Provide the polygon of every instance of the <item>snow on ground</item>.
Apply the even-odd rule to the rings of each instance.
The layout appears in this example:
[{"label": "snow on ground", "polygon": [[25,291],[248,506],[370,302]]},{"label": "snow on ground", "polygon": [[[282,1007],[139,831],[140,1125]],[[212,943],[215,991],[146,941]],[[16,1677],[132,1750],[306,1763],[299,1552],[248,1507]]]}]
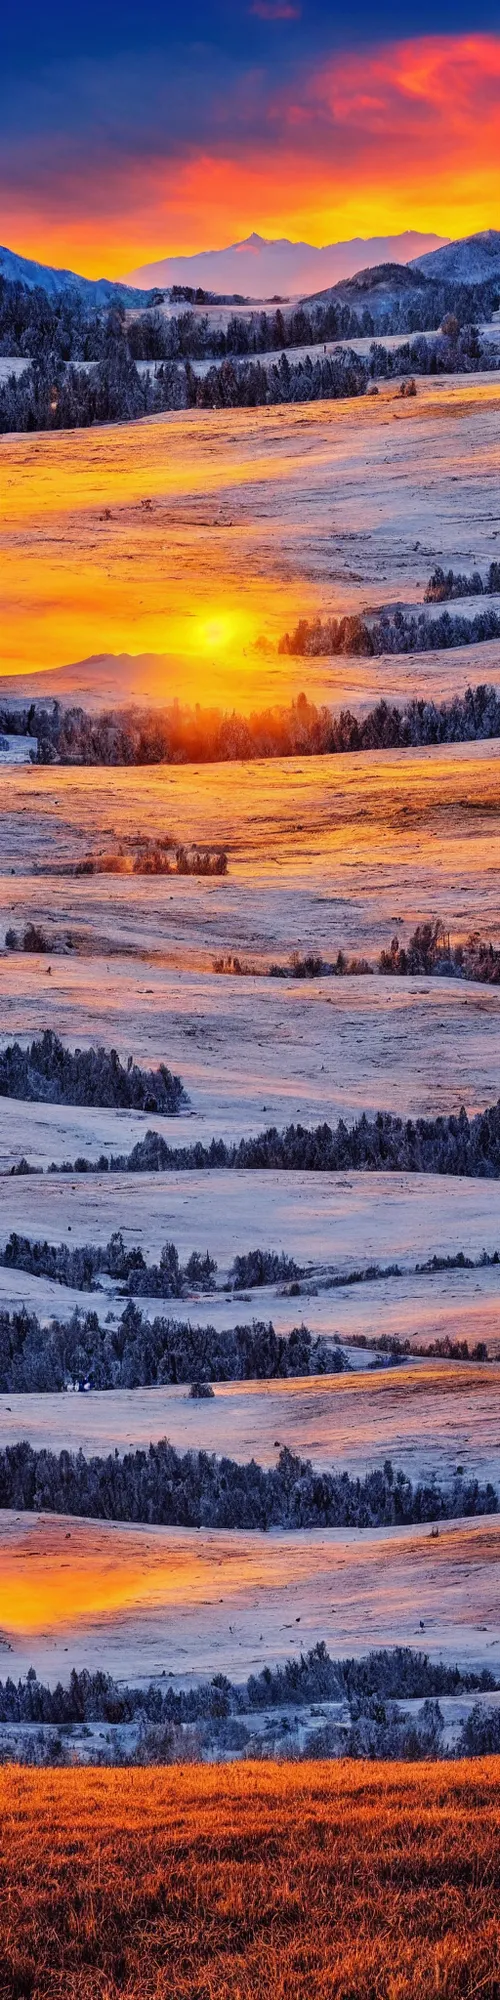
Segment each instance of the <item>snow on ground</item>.
[{"label": "snow on ground", "polygon": [[190,1105],[176,1117],[23,1102],[0,1097],[0,1170],[7,1171],[24,1156],[36,1167],[84,1157],[96,1162],[102,1153],[128,1153],[149,1127],[158,1130],[173,1147],[221,1136],[228,1142],[296,1121],[309,1126],[343,1117],[349,1124],[364,1112],[373,1117],[381,1107],[404,1117],[459,1112],[463,1103],[470,1115],[496,1101],[499,1091],[500,989],[441,981],[328,980],[313,983],[228,978],[148,967],[140,973],[124,960],[83,962],[51,956],[50,980],[44,961],[16,955],[8,964],[0,959],[3,1042],[53,1026],[71,1045],[101,1041],[154,1063],[164,1060],[183,1078]]},{"label": "snow on ground", "polygon": [[[3,905],[6,922],[28,909],[69,926],[83,923],[110,952],[121,944],[145,954],[201,952],[204,960],[221,950],[263,954],[265,962],[295,947],[369,949],[387,943],[395,924],[409,925],[423,915],[439,915],[453,931],[475,927],[496,935],[500,870],[495,837],[499,814],[500,744],[496,741],[417,750],[189,767],[16,769],[6,771],[0,844]],[[137,834],[227,848],[229,871],[226,878],[95,876],[72,880],[33,871],[71,864],[90,852],[98,854]]]},{"label": "snow on ground", "polygon": [[[500,1357],[500,1307],[498,1267],[415,1275],[409,1269],[399,1278],[385,1278],[333,1289],[317,1289],[310,1280],[297,1297],[282,1296],[269,1286],[244,1295],[229,1293],[167,1301],[141,1299],[141,1310],[151,1319],[159,1313],[169,1318],[224,1329],[254,1318],[272,1320],[278,1334],[288,1334],[299,1321],[304,1321],[313,1335],[348,1343],[351,1366],[365,1368],[364,1350],[351,1344],[360,1337],[369,1344],[384,1335],[426,1346],[437,1340],[466,1341],[472,1350],[478,1342],[486,1343],[489,1357]],[[113,1295],[111,1283],[100,1292],[83,1293],[14,1269],[0,1268],[0,1308],[15,1312],[24,1304],[46,1322],[53,1316],[65,1321],[76,1308],[95,1311],[102,1325],[110,1311],[114,1321],[121,1316],[124,1301]]]},{"label": "snow on ground", "polygon": [[252,1458],[267,1466],[277,1463],[278,1447],[286,1447],[320,1467],[337,1468],[361,1475],[389,1458],[414,1480],[436,1475],[441,1484],[448,1482],[460,1464],[465,1474],[498,1482],[500,1463],[500,1367],[431,1361],[380,1372],[326,1378],[217,1384],[213,1398],[201,1403],[192,1400],[185,1386],[54,1395],[7,1394],[0,1397],[0,1447],[26,1438],[37,1448],[83,1450],[86,1456],[135,1449],[165,1437],[179,1450],[200,1449],[246,1462]]},{"label": "snow on ground", "polygon": [[[159,654],[158,683],[165,697],[220,699],[253,704],[256,640],[263,635],[272,643],[299,617],[322,606],[342,612],[414,592],[419,599],[436,560],[464,569],[485,568],[498,553],[497,496],[500,387],[494,373],[476,376],[420,379],[416,400],[395,402],[393,386],[374,398],[246,411],[193,411],[82,432],[42,434],[29,443],[17,436],[4,441],[2,453],[10,504],[1,535],[5,606],[3,652],[5,673],[18,675],[100,654]],[[290,684],[290,666],[283,660],[274,681],[284,700]]]},{"label": "snow on ground", "polygon": [[[297,1119],[306,1124],[388,1107],[406,1116],[484,1107],[498,1096],[499,990],[456,981],[359,979],[273,982],[264,973],[274,959],[286,964],[293,947],[334,958],[339,948],[368,953],[371,963],[395,933],[407,940],[417,920],[439,915],[456,936],[477,929],[497,940],[500,876],[497,841],[500,745],[483,743],[431,750],[259,764],[147,770],[11,770],[5,773],[3,822],[0,837],[0,924],[3,930],[37,919],[61,943],[70,931],[76,949],[42,955],[0,953],[3,1040],[51,1025],[73,1042],[103,1041],[152,1063],[163,1058],[182,1075],[190,1097],[190,1113],[175,1123],[176,1136],[234,1136]],[[229,846],[227,878],[34,876],[33,867],[67,862],[138,831]],[[23,1151],[39,1163],[84,1152],[95,1158],[105,1144],[125,1149],[139,1133],[137,1119],[8,1105],[0,1106],[0,1161],[13,1165]],[[244,978],[213,974],[214,959],[235,953],[260,976]]]},{"label": "snow on ground", "polygon": [[[56,1241],[104,1243],[116,1227],[153,1257],[170,1238],[182,1256],[209,1248],[225,1281],[235,1254],[258,1245],[290,1253],[311,1269],[302,1297],[284,1299],[268,1288],[246,1296],[141,1302],[143,1310],[220,1326],[264,1316],[286,1332],[303,1317],[313,1333],[481,1341],[500,1354],[499,1269],[414,1276],[419,1260],[500,1247],[500,1183],[398,1175],[201,1174],[10,1179],[7,1170],[24,1153],[37,1164],[128,1148],[153,1123],[174,1143],[392,1108],[403,1116],[485,1106],[498,1097],[499,989],[429,979],[272,982],[265,970],[297,948],[333,957],[340,947],[375,957],[396,931],[406,941],[417,920],[438,915],[456,936],[477,928],[498,942],[499,743],[423,751],[216,767],[88,770],[2,768],[0,934],[33,918],[74,945],[45,957],[0,952],[1,1042],[51,1026],[72,1045],[100,1041],[151,1065],[163,1058],[184,1077],[191,1104],[178,1120],[0,1100],[1,1242],[12,1229]],[[396,599],[419,603],[434,563],[484,571],[498,554],[497,497],[500,387],[492,376],[420,383],[415,403],[396,402],[392,387],[372,401],[239,412],[189,413],[106,430],[3,440],[9,507],[0,531],[6,604],[3,695],[50,690],[52,670],[87,654],[59,683],[94,700],[179,697],[252,708],[306,694],[364,712],[384,692],[401,701],[416,690],[439,699],[482,679],[500,684],[499,643],[388,661],[288,660],[274,649],[281,632],[317,609],[341,612]],[[164,1670],[191,1680],[221,1668],[236,1677],[325,1637],[333,1653],[402,1641],[497,1666],[499,1521],[448,1525],[432,1543],[429,1530],[246,1536],[0,1516],[0,1545],[8,1620],[0,1671],[25,1672],[32,1661],[52,1679],[83,1663],[134,1677]],[[204,1405],[168,1389],[76,1397],[1,1398],[0,1435],[107,1449],[161,1435],[272,1464],[278,1438],[317,1460],[363,1469],[388,1455],[408,1470],[488,1472],[499,1485],[498,1367],[416,1362],[390,1373],[367,1375],[362,1350],[352,1350],[356,1376],[298,1383],[225,1385]],[[139,832],[228,846],[227,879],[65,878],[34,873]],[[76,1301],[117,1317],[124,1307],[115,1287],[85,1297],[18,1272],[0,1270],[0,1302],[68,1316]],[[374,1262],[401,1264],[403,1276],[331,1291],[320,1287],[333,1268],[345,1273]],[[259,972],[245,979],[214,974],[213,958],[235,952]]]},{"label": "snow on ground", "polygon": [[0,385],[4,385],[13,376],[17,378],[26,373],[31,365],[30,358],[15,356],[6,356],[2,354],[0,357]]},{"label": "snow on ground", "polygon": [[70,1667],[100,1669],[126,1680],[148,1679],[164,1671],[187,1684],[220,1670],[238,1681],[268,1662],[283,1660],[324,1638],[332,1655],[362,1654],[376,1646],[408,1644],[454,1663],[485,1665],[498,1672],[500,1657],[499,1577],[500,1520],[494,1517],[443,1524],[436,1539],[427,1524],[410,1528],[253,1533],[142,1527],[4,1512],[0,1517],[0,1551],[5,1594],[0,1658],[2,1677],[25,1675],[30,1665],[51,1684],[68,1677]]},{"label": "snow on ground", "polygon": [[[395,1262],[411,1272],[417,1262],[462,1251],[475,1258],[500,1246],[500,1182],[440,1176],[391,1173],[292,1173],[270,1170],[218,1170],[164,1174],[22,1177],[2,1177],[0,1241],[4,1243],[12,1230],[56,1243],[72,1235],[72,1244],[105,1244],[114,1231],[121,1228],[126,1245],[139,1244],[149,1259],[157,1258],[166,1240],[175,1242],[183,1263],[195,1248],[217,1258],[219,1283],[226,1278],[236,1253],[258,1247],[287,1253],[301,1263],[347,1273],[375,1262]],[[236,1305],[241,1316],[241,1297],[231,1298],[231,1324]],[[65,1287],[52,1290],[63,1308]],[[331,1294],[331,1316],[337,1314],[337,1295]],[[259,1290],[252,1295],[255,1309],[259,1306]],[[10,1284],[14,1273],[1,1273]],[[306,1314],[308,1300],[299,1303]]]}]

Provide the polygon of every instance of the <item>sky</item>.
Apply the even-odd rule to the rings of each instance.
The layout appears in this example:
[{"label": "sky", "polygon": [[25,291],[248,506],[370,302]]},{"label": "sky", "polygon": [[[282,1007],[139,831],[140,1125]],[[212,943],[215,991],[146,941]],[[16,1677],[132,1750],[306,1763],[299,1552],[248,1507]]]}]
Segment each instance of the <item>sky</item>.
[{"label": "sky", "polygon": [[0,232],[3,244],[28,256],[80,270],[90,276],[117,276],[159,257],[221,246],[252,233],[321,243],[417,228],[453,238],[500,222],[500,22],[498,0],[409,0],[399,15],[390,0],[381,0],[376,11],[363,0],[354,9],[326,4],[326,0],[203,0],[87,0],[84,7],[68,7],[67,0],[23,0],[22,7],[5,8],[0,47]]}]

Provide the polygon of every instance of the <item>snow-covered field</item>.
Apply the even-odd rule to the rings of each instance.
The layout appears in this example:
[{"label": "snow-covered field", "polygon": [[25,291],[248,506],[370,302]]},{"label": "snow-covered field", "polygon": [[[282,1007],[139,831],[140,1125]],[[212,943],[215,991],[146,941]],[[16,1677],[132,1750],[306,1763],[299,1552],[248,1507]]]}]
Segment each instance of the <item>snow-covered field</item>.
[{"label": "snow-covered field", "polygon": [[398,1529],[250,1533],[126,1526],[51,1516],[29,1517],[6,1512],[0,1518],[0,1550],[5,1608],[2,1617],[1,1670],[15,1679],[34,1665],[40,1678],[53,1682],[68,1676],[70,1666],[108,1671],[121,1680],[148,1679],[163,1672],[187,1683],[220,1670],[238,1681],[270,1661],[284,1660],[324,1639],[332,1655],[364,1654],[372,1647],[404,1643],[454,1662],[486,1665],[497,1672],[500,1658],[500,1521],[494,1517],[443,1524],[436,1539],[428,1525]]},{"label": "snow-covered field", "polygon": [[[4,1040],[50,1025],[74,1042],[100,1040],[152,1063],[162,1058],[181,1074],[190,1098],[190,1111],[175,1123],[176,1138],[239,1135],[298,1119],[305,1124],[387,1108],[409,1116],[483,1107],[498,1097],[499,988],[422,978],[402,982],[372,977],[277,982],[266,976],[273,959],[285,965],[294,947],[333,959],[340,948],[367,953],[371,964],[396,931],[406,941],[416,922],[430,915],[442,918],[456,937],[477,929],[496,940],[500,933],[499,746],[496,742],[434,750],[216,767],[53,771],[15,768],[5,772],[0,840],[0,927],[41,922],[52,946],[49,957],[0,952],[1,1033]],[[9,1167],[24,1153],[37,1164],[129,1146],[139,1134],[137,1118],[14,1106],[0,1103],[0,1161]],[[99,876],[76,879],[32,872],[77,859],[138,831],[228,846],[229,870],[226,878]],[[214,959],[236,953],[258,976],[238,977],[213,973]]]},{"label": "snow-covered field", "polygon": [[[10,1177],[22,1155],[45,1171],[51,1162],[127,1151],[154,1124],[174,1144],[387,1110],[412,1117],[494,1105],[500,1090],[500,989],[432,978],[276,981],[267,972],[297,949],[333,958],[341,947],[376,962],[381,947],[432,915],[462,938],[473,929],[500,943],[500,744],[495,742],[337,758],[153,769],[32,768],[2,760],[0,937],[34,919],[46,928],[49,954],[0,951],[0,1043],[52,1027],[72,1045],[99,1041],[152,1066],[162,1058],[183,1077],[190,1103],[178,1119],[0,1100],[0,1247],[13,1229],[54,1242],[103,1244],[116,1228],[153,1258],[167,1241],[216,1256],[220,1290],[214,1298],[140,1301],[143,1310],[221,1327],[263,1316],[285,1333],[300,1320],[326,1336],[484,1341],[493,1360],[482,1365],[413,1359],[398,1370],[369,1374],[370,1355],[351,1347],[352,1377],[225,1386],[204,1404],[175,1389],[0,1397],[0,1439],[118,1451],[160,1436],[272,1465],[280,1440],[318,1463],[363,1471],[388,1457],[409,1472],[449,1477],[458,1464],[500,1486],[500,1267],[416,1275],[419,1261],[500,1249],[500,1182],[386,1174],[215,1173]],[[435,562],[483,571],[498,554],[497,502],[500,386],[491,376],[419,383],[415,404],[396,403],[392,388],[372,402],[184,415],[100,431],[3,440],[7,503],[0,529],[5,597],[2,695],[36,689],[38,668],[77,698],[223,701],[246,709],[307,694],[365,712],[383,692],[401,701],[416,691],[440,698],[484,679],[500,685],[500,643],[390,660],[288,660],[274,650],[281,631],[317,608],[343,611],[394,599],[418,603]],[[223,1669],[236,1677],[324,1638],[333,1654],[400,1642],[499,1668],[498,1519],[408,1530],[249,1535],[0,1515],[1,1676],[35,1667],[53,1680],[84,1664],[134,1678],[164,1671],[188,1680]],[[226,878],[61,877],[50,870],[138,833],[228,847]],[[117,1285],[86,1295],[0,1267],[0,1306],[68,1316],[77,1302],[116,1319],[124,1307]],[[308,1272],[298,1298],[265,1288],[235,1298],[226,1287],[235,1254],[258,1246],[291,1254]],[[328,1278],[375,1263],[400,1265],[401,1275],[328,1290]],[[213,959],[235,953],[253,970],[245,978],[215,973]]]},{"label": "snow-covered field", "polygon": [[[157,655],[156,693],[253,706],[255,698],[255,642],[263,636],[272,644],[298,617],[322,606],[341,611],[402,596],[419,598],[436,560],[464,569],[486,566],[498,554],[497,503],[500,385],[495,374],[420,380],[415,402],[395,401],[393,386],[374,399],[269,408],[256,411],[188,412],[90,431],[9,438],[1,447],[8,506],[0,532],[3,590],[3,672],[19,675],[105,655]],[[274,699],[285,699],[297,678],[286,661],[273,661]],[[141,693],[142,671],[139,659],[135,692]]]},{"label": "snow-covered field", "polygon": [[[178,1320],[227,1329],[252,1317],[271,1319],[278,1334],[288,1334],[301,1318],[314,1336],[336,1337],[349,1344],[351,1365],[365,1367],[364,1349],[353,1344],[359,1337],[368,1344],[386,1335],[427,1348],[437,1340],[468,1341],[470,1350],[483,1341],[490,1356],[500,1357],[499,1267],[417,1274],[405,1269],[401,1278],[389,1277],[333,1289],[318,1289],[308,1284],[301,1296],[293,1298],[277,1294],[274,1288],[263,1288],[243,1296],[228,1293],[163,1302],[142,1300],[141,1309],[152,1318],[159,1312]],[[45,1321],[53,1316],[66,1321],[76,1307],[95,1312],[101,1324],[110,1312],[115,1320],[121,1316],[124,1301],[113,1298],[112,1287],[86,1294],[16,1270],[0,1268],[0,1309],[19,1310],[23,1303]]]},{"label": "snow-covered field", "polygon": [[252,1457],[265,1466],[276,1464],[281,1446],[323,1467],[336,1466],[360,1476],[390,1456],[395,1466],[403,1465],[413,1480],[435,1476],[445,1485],[460,1464],[465,1474],[496,1481],[500,1446],[500,1366],[437,1361],[419,1362],[394,1369],[334,1377],[217,1384],[213,1398],[201,1404],[191,1399],[185,1386],[54,1395],[7,1394],[0,1397],[0,1449],[22,1437],[38,1448],[83,1450],[86,1456],[129,1451],[166,1437],[178,1450],[203,1449],[247,1463]]},{"label": "snow-covered field", "polygon": [[[102,1245],[121,1227],[126,1245],[139,1244],[148,1259],[157,1259],[166,1240],[175,1242],[183,1263],[195,1248],[217,1258],[219,1283],[226,1280],[235,1254],[258,1247],[287,1253],[300,1263],[343,1274],[376,1262],[400,1264],[407,1271],[428,1258],[463,1252],[474,1259],[500,1248],[500,1181],[392,1173],[351,1172],[344,1174],[288,1172],[271,1170],[218,1170],[136,1175],[7,1177],[2,1178],[0,1240],[5,1242],[11,1230],[57,1243],[72,1234],[72,1243]],[[63,1304],[67,1288],[56,1286],[52,1293]],[[11,1284],[14,1274],[4,1270],[1,1277]],[[332,1296],[331,1315],[336,1314],[336,1297]],[[487,1275],[500,1284],[495,1269]],[[235,1297],[230,1306],[234,1325]]]}]

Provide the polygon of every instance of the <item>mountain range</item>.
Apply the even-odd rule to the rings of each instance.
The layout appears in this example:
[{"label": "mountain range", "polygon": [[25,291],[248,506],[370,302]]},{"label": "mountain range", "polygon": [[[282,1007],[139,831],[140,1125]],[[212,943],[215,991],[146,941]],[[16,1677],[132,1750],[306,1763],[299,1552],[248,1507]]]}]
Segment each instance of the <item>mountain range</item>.
[{"label": "mountain range", "polygon": [[[174,284],[200,286],[211,294],[242,294],[252,300],[280,297],[324,298],[332,288],[345,287],[350,304],[362,303],[361,292],[371,293],[371,310],[379,292],[381,309],[387,302],[385,297],[412,287],[419,278],[439,284],[450,283],[479,284],[500,275],[500,231],[489,229],[451,243],[409,231],[395,237],[357,239],[319,249],[284,239],[268,240],[254,234],[243,243],[189,257],[169,258],[135,271],[128,280],[88,279],[69,270],[50,267],[26,258],[6,248],[0,248],[0,278],[20,281],[30,289],[39,286],[53,299],[68,289],[80,298],[83,305],[99,309],[115,302],[138,308],[147,304],[155,287],[169,291]],[[354,278],[361,300],[350,295]]]},{"label": "mountain range", "polygon": [[426,253],[441,248],[444,239],[407,230],[399,235],[365,239],[359,238],[318,248],[304,242],[293,242],[288,239],[266,239],[255,233],[244,240],[219,250],[205,251],[190,255],[164,258],[138,268],[127,276],[126,282],[135,286],[167,288],[173,285],[187,285],[221,293],[237,293],[259,299],[267,299],[275,294],[298,297],[352,276],[363,267],[390,261],[405,264]]}]

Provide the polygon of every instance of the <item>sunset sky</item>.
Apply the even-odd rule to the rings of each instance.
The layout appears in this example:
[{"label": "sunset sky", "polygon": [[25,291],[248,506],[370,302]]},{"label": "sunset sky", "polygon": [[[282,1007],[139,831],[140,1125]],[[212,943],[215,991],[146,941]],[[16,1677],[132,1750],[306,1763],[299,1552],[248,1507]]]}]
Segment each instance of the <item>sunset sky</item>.
[{"label": "sunset sky", "polygon": [[304,238],[315,243],[417,227],[450,237],[497,224],[500,181],[500,33],[494,0],[409,3],[398,19],[388,0],[377,8],[335,9],[321,0],[190,0],[183,9],[166,0],[88,0],[84,8],[28,2],[6,14],[0,93],[0,182],[2,242],[26,255],[96,274],[119,275],[152,258],[221,245],[251,232]]}]

